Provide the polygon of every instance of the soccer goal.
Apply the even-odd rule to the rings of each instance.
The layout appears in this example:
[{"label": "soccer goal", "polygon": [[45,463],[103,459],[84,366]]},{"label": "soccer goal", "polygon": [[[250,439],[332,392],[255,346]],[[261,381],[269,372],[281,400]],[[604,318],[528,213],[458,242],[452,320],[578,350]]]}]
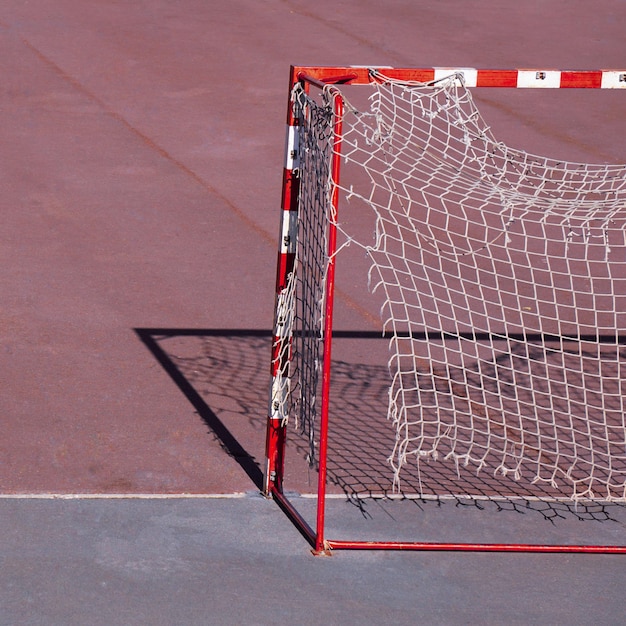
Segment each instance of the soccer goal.
[{"label": "soccer goal", "polygon": [[[437,485],[451,495],[498,495],[488,482],[494,477],[542,497],[564,497],[575,504],[626,501],[626,166],[568,162],[532,155],[499,142],[482,117],[471,94],[480,88],[626,88],[626,71],[587,71],[291,67],[282,204],[267,442],[266,494],[278,500],[318,554],[339,548],[626,553],[626,546],[438,543],[413,541],[332,540],[325,532],[330,437],[345,423],[347,401],[364,434],[370,421],[383,420],[393,431],[387,455],[390,488],[383,494],[418,498],[437,494]],[[289,431],[303,438],[318,476],[316,523],[309,524],[290,501],[285,486],[286,443]],[[347,374],[351,383],[340,390],[333,385],[344,373],[332,354],[339,338],[370,341],[373,334],[384,341],[384,366],[364,365]],[[363,333],[343,332],[333,325],[337,297],[370,326]],[[365,295],[337,291],[335,274],[354,270],[360,263]],[[444,481],[427,478],[452,465]],[[381,351],[370,343],[361,351],[368,356]]]}]

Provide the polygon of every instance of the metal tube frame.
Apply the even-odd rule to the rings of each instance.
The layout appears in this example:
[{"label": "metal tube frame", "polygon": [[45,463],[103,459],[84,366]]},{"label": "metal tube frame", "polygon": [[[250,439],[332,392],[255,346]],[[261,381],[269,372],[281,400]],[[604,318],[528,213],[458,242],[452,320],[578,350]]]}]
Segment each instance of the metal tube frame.
[{"label": "metal tube frame", "polygon": [[[437,80],[437,69],[414,69],[342,67],[304,67],[292,66],[290,74],[290,92],[298,81],[307,89],[311,86],[329,91],[333,101],[333,153],[331,165],[331,217],[328,234],[328,254],[329,262],[326,279],[326,290],[320,419],[320,433],[316,528],[310,526],[283,491],[283,475],[287,425],[272,417],[271,406],[266,439],[267,464],[264,493],[275,500],[310,545],[314,555],[330,555],[333,550],[373,550],[553,553],[626,554],[626,546],[604,545],[486,544],[482,543],[333,540],[325,538],[325,508],[326,494],[332,335],[337,233],[336,227],[339,203],[340,160],[344,103],[342,94],[333,84],[369,84],[381,76],[406,81],[429,82]],[[626,70],[581,71],[531,70],[476,70],[465,68],[446,68],[447,75],[458,72],[470,86],[487,87],[540,88],[626,88]],[[285,232],[285,224],[289,211],[298,211],[298,180],[291,162],[295,158],[293,144],[289,139],[298,124],[290,105],[287,118],[288,128],[287,154],[283,182],[281,234]],[[287,276],[293,269],[293,253],[283,251],[279,252],[277,275],[277,302],[286,283]],[[284,347],[283,342],[292,340],[274,332],[273,360]],[[273,370],[273,375],[286,374],[286,363],[278,363]],[[295,247],[295,236],[289,244]]]}]

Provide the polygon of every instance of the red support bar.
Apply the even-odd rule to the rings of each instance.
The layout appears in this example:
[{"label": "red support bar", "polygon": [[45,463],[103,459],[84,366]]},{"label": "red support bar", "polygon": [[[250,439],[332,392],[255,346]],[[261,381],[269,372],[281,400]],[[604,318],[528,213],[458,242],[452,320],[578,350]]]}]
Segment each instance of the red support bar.
[{"label": "red support bar", "polygon": [[[310,526],[280,489],[275,489],[270,494],[278,503],[279,505],[291,519],[297,528],[314,549],[316,545],[316,534]],[[315,549],[313,553],[317,555],[322,553],[329,554],[325,551],[319,552]]]},{"label": "red support bar", "polygon": [[320,430],[318,488],[318,503],[316,549],[319,553],[325,552],[324,533],[325,499],[327,475],[327,460],[330,390],[332,339],[335,278],[335,258],[337,243],[337,222],[339,199],[340,160],[344,106],[343,98],[339,92],[331,88],[331,92],[333,96],[333,113],[334,117],[333,138],[333,149],[330,174],[331,182],[331,210],[328,234],[328,265],[326,277],[326,293],[324,327],[324,349],[322,369],[322,384],[320,418]]},{"label": "red support bar", "polygon": [[344,549],[349,550],[395,550],[418,551],[452,551],[475,552],[513,552],[536,553],[561,553],[626,554],[626,546],[572,545],[512,544],[451,543],[415,542],[391,542],[326,540],[325,545],[332,550]]}]

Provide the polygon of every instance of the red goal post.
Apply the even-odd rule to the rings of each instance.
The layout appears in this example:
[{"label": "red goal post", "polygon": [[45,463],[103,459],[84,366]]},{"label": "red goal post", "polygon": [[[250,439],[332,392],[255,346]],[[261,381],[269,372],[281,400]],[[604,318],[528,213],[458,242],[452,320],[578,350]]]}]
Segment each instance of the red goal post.
[{"label": "red goal post", "polygon": [[[271,372],[272,377],[267,425],[266,448],[265,494],[275,499],[309,541],[315,553],[326,553],[335,549],[452,550],[477,551],[626,553],[626,546],[438,543],[385,541],[333,540],[325,536],[326,460],[327,453],[333,322],[333,301],[337,238],[337,215],[340,210],[339,188],[344,100],[340,85],[367,85],[383,78],[404,83],[431,84],[455,74],[468,88],[583,89],[626,89],[626,70],[592,70],[566,71],[547,69],[494,70],[467,68],[447,68],[403,69],[387,67],[370,68],[349,66],[321,67],[291,66],[289,88],[290,99],[295,87],[300,84],[304,92],[322,90],[329,94],[332,110],[329,133],[332,146],[328,172],[331,183],[330,214],[324,252],[326,265],[321,271],[325,282],[321,335],[323,339],[320,356],[319,451],[316,523],[314,529],[299,513],[285,493],[284,484],[285,450],[287,435],[287,419],[282,404],[291,392],[290,371],[292,355],[293,327],[292,318],[296,315],[292,283],[294,279],[300,215],[300,178],[301,156],[298,135],[299,120],[290,101],[287,116],[287,133],[281,207],[280,241],[277,268],[275,318]],[[313,329],[302,328],[298,331],[304,336],[314,333]]]}]

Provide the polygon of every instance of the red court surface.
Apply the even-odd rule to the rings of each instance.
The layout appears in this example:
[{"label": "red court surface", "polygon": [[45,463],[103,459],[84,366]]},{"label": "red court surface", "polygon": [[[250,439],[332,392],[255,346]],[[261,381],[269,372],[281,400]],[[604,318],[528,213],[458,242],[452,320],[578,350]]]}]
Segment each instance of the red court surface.
[{"label": "red court surface", "polygon": [[[289,64],[368,66],[599,69],[625,66],[626,6],[622,0],[572,0],[400,2],[271,0],[108,2],[93,0],[5,0],[0,8],[0,180],[2,219],[0,230],[0,351],[1,393],[0,494],[221,494],[257,492],[261,484],[270,357],[268,336],[272,323]],[[613,163],[626,162],[626,92],[489,92],[475,96],[496,137],[520,149],[570,160]],[[374,330],[377,324],[347,299],[339,299],[336,326],[344,330]],[[303,461],[295,469],[288,488],[301,492],[314,491]],[[594,600],[611,608],[605,623],[621,622],[616,590]],[[564,623],[587,623],[587,619],[561,615]]]},{"label": "red court surface", "polygon": [[[423,8],[413,3],[197,2],[133,4],[42,0],[30,3],[6,2],[0,12],[0,39],[2,66],[0,147],[3,220],[0,324],[3,432],[0,489],[8,493],[229,492],[256,489],[249,476],[221,447],[208,420],[221,419],[257,467],[263,467],[265,411],[269,368],[260,362],[252,380],[241,375],[240,353],[227,356],[218,375],[230,386],[223,402],[191,402],[142,341],[136,329],[165,329],[169,355],[203,366],[202,374],[182,373],[202,398],[217,375],[203,359],[203,336],[184,336],[203,329],[270,330],[271,324],[289,63],[418,66],[609,68],[623,64],[625,9],[623,3],[530,2],[512,7],[509,3],[446,2]],[[539,94],[512,90],[478,94],[480,107],[499,138],[529,151],[590,161],[623,162],[624,102],[623,93],[557,92]],[[337,328],[369,328],[372,324],[341,303],[337,315]],[[246,396],[246,407],[237,406],[236,398]]]}]

